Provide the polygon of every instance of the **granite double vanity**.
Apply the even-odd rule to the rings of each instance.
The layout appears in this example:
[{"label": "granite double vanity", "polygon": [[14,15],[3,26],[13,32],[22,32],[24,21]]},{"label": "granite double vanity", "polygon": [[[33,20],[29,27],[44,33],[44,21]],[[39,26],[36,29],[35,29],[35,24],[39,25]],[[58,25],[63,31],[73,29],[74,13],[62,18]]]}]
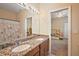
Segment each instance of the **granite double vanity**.
[{"label": "granite double vanity", "polygon": [[[45,36],[45,35],[35,35],[36,36],[29,37],[21,40],[19,40],[13,43],[7,43],[9,46],[8,46],[0,50],[0,56],[47,56],[49,52],[49,39],[48,39],[48,36]],[[11,44],[11,45],[10,45]]]}]

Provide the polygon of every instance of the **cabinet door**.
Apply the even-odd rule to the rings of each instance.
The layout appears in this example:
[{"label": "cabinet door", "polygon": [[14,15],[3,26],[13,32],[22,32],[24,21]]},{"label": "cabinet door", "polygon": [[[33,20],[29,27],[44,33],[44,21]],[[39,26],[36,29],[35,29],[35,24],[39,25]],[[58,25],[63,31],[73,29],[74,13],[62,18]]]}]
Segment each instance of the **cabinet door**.
[{"label": "cabinet door", "polygon": [[49,40],[46,40],[45,43],[45,56],[47,56],[49,52]]},{"label": "cabinet door", "polygon": [[43,42],[40,46],[40,56],[47,56],[48,55],[49,47],[49,40],[47,40]]},{"label": "cabinet door", "polygon": [[40,56],[44,56],[45,54],[45,42],[43,42],[40,46]]}]

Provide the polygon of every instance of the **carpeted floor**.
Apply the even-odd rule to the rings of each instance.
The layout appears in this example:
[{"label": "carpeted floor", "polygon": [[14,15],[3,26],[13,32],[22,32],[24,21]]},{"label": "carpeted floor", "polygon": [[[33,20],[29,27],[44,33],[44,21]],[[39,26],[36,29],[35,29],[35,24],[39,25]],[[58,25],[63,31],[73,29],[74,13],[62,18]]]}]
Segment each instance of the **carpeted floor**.
[{"label": "carpeted floor", "polygon": [[61,56],[67,56],[68,52],[68,42],[67,41],[69,40],[65,39],[61,40],[56,39],[52,39],[51,43],[52,49],[51,47],[52,53],[52,55]]}]

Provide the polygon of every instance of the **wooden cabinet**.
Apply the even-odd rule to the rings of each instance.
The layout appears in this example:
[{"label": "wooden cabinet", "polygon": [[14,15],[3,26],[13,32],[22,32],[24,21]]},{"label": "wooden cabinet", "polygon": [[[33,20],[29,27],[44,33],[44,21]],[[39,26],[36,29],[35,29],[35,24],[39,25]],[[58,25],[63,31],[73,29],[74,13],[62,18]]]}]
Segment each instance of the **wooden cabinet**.
[{"label": "wooden cabinet", "polygon": [[50,39],[46,40],[41,44],[36,47],[27,53],[25,56],[47,56],[49,51],[49,40]]},{"label": "wooden cabinet", "polygon": [[40,56],[47,56],[49,52],[49,40],[44,41],[41,45],[40,43],[39,49],[40,48],[39,52],[40,50]]}]

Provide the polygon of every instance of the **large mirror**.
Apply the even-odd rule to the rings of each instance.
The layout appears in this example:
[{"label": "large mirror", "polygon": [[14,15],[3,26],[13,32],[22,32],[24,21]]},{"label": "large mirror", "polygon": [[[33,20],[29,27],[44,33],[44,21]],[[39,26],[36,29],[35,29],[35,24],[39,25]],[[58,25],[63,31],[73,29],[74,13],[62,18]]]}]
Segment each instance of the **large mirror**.
[{"label": "large mirror", "polygon": [[27,38],[27,36],[31,36],[35,34],[39,34],[39,18],[38,14],[33,12],[28,9],[28,10],[20,6],[16,3],[0,3],[0,44],[3,44],[7,42],[11,42],[22,39]]}]

